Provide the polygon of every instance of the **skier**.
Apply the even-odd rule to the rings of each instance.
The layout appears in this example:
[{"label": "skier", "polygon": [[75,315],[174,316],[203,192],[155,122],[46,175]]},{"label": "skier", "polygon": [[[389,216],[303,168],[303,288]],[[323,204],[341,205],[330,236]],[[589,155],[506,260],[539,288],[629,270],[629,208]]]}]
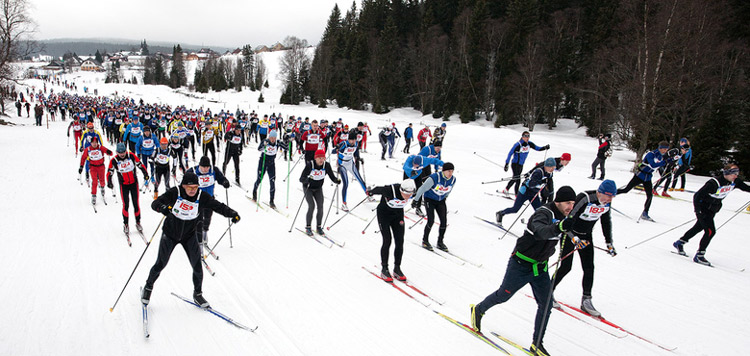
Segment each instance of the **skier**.
[{"label": "skier", "polygon": [[93,181],[91,185],[92,204],[96,205],[96,193],[97,183],[98,181],[102,197],[104,197],[105,176],[104,167],[104,154],[112,156],[112,151],[99,144],[99,139],[95,137],[92,138],[90,146],[83,151],[78,172],[80,176],[85,164],[88,161],[91,175]]},{"label": "skier", "polygon": [[750,187],[745,182],[738,178],[739,174],[739,167],[735,164],[730,164],[725,166],[720,175],[713,177],[709,180],[694,194],[693,201],[694,210],[697,220],[694,226],[687,230],[683,236],[672,244],[680,255],[688,256],[684,251],[684,244],[688,243],[690,239],[703,229],[704,233],[693,261],[702,265],[711,266],[710,262],[706,260],[705,256],[707,248],[716,233],[714,221],[714,216],[719,212],[722,207],[722,200],[728,196],[735,187],[746,192],[750,192]]},{"label": "skier", "polygon": [[310,130],[306,131],[302,134],[301,139],[304,143],[304,155],[305,164],[307,164],[313,160],[315,155],[316,151],[323,148],[323,138],[321,133],[319,129],[317,120],[313,120]]},{"label": "skier", "polygon": [[360,174],[358,169],[355,163],[358,161],[362,163],[364,162],[360,155],[358,146],[356,142],[357,134],[351,131],[348,135],[348,139],[340,142],[336,149],[338,156],[337,162],[339,175],[343,183],[342,192],[342,210],[348,213],[349,209],[347,203],[347,193],[350,179],[349,178],[347,172],[350,172],[359,183],[365,193],[367,190],[366,185]]},{"label": "skier", "polygon": [[[442,141],[436,140],[430,145],[425,147],[420,150],[419,155],[428,158],[434,158],[438,160],[441,160]],[[421,186],[424,182],[432,173],[431,165],[427,164],[417,178],[415,178],[418,188],[421,188]],[[417,216],[423,216],[423,213],[421,209],[422,199],[415,197],[412,203],[412,207],[416,209]],[[436,169],[437,172],[437,166]]]},{"label": "skier", "polygon": [[682,156],[687,153],[689,148],[683,146],[679,149],[675,148],[670,149],[667,154],[667,163],[664,167],[660,168],[660,172],[662,175],[658,181],[654,185],[654,189],[653,194],[658,195],[659,186],[663,181],[665,184],[661,195],[664,197],[671,198],[671,196],[667,192],[673,177],[676,183],[677,178],[676,174],[680,167],[679,165],[682,159]]},{"label": "skier", "polygon": [[303,185],[305,196],[308,206],[306,217],[306,224],[305,233],[310,236],[314,236],[311,227],[313,212],[316,204],[317,208],[316,220],[317,224],[316,233],[322,236],[326,235],[322,228],[324,207],[323,185],[326,173],[337,186],[342,181],[335,177],[331,165],[326,160],[325,151],[321,149],[316,152],[313,161],[307,163],[300,177],[300,181]]},{"label": "skier", "polygon": [[[569,215],[574,219],[571,230],[561,242],[561,254],[565,256],[577,249],[583,271],[583,294],[580,309],[595,317],[600,317],[601,313],[595,309],[591,300],[594,275],[594,261],[593,228],[597,221],[601,221],[602,230],[605,240],[608,253],[613,257],[617,254],[612,241],[612,229],[610,205],[616,194],[617,188],[615,182],[611,180],[606,180],[601,183],[596,191],[592,190],[579,193],[576,198],[575,204]],[[560,262],[560,266],[556,273],[553,290],[557,288],[559,284],[572,267],[573,258],[566,258]],[[560,308],[559,304],[553,299],[554,308]]]},{"label": "skier", "polygon": [[158,254],[156,261],[150,271],[141,295],[141,300],[144,305],[149,303],[154,284],[162,271],[166,266],[173,251],[177,244],[182,244],[193,270],[193,282],[194,288],[193,299],[201,308],[210,308],[209,304],[202,295],[202,289],[203,273],[201,265],[201,255],[197,233],[197,227],[201,220],[201,213],[207,210],[214,211],[226,217],[231,218],[233,223],[240,222],[240,217],[237,212],[207,194],[200,193],[198,177],[193,173],[187,173],[183,176],[181,186],[170,189],[151,204],[151,208],[155,211],[165,215],[166,219],[163,225]]},{"label": "skier", "polygon": [[125,144],[121,142],[117,144],[116,150],[117,154],[110,160],[107,177],[107,184],[110,189],[114,188],[112,180],[112,176],[116,169],[118,178],[123,206],[122,212],[124,225],[123,230],[127,235],[129,232],[129,227],[128,223],[129,217],[129,194],[133,201],[134,212],[136,223],[136,227],[139,233],[142,233],[142,227],[140,223],[140,210],[139,205],[138,182],[137,176],[135,170],[137,168],[141,169],[146,182],[149,178],[148,173],[143,165],[133,152],[126,152]]},{"label": "skier", "polygon": [[244,146],[244,141],[241,133],[241,129],[238,124],[234,124],[233,129],[227,132],[225,136],[226,146],[225,157],[222,169],[222,172],[227,173],[227,168],[230,158],[234,161],[235,181],[237,185],[241,185],[240,180],[240,155],[242,154],[242,150]]},{"label": "skier", "polygon": [[[678,168],[673,174],[672,186],[669,189],[670,192],[676,190],[681,192],[684,191],[686,180],[685,174],[691,169],[692,152],[692,148],[690,147],[689,142],[686,138],[681,138],[680,142],[680,146],[682,153],[680,160],[678,162]],[[678,177],[681,181],[681,188],[675,189],[677,182]]]},{"label": "skier", "polygon": [[446,123],[442,123],[439,127],[436,127],[432,137],[432,143],[437,142],[435,141],[440,141],[442,142],[446,133],[446,129],[447,127]]},{"label": "skier", "polygon": [[453,174],[454,170],[454,165],[447,161],[442,167],[442,171],[434,173],[428,177],[417,191],[414,199],[419,199],[424,195],[425,206],[427,210],[427,223],[425,227],[422,243],[422,247],[431,251],[434,250],[429,242],[429,235],[433,224],[436,210],[440,221],[437,248],[447,252],[448,248],[444,243],[444,237],[447,226],[447,213],[446,200],[457,180]]},{"label": "skier", "polygon": [[75,153],[77,157],[79,147],[78,147],[81,137],[83,130],[83,125],[79,119],[78,116],[75,116],[73,121],[69,124],[67,133],[67,137],[70,137],[70,129],[72,128],[73,129],[75,145]]},{"label": "skier", "polygon": [[409,123],[407,128],[404,130],[405,146],[402,152],[405,153],[409,154],[411,142],[413,138],[413,132],[412,123]]},{"label": "skier", "polygon": [[367,148],[366,150],[367,144],[367,137],[368,135],[372,136],[372,133],[367,122],[364,122],[362,128],[363,136],[361,141],[362,147],[362,152],[368,153],[367,152]]},{"label": "skier", "polygon": [[385,160],[386,150],[389,154],[389,158],[393,158],[392,152],[395,146],[395,136],[401,136],[395,126],[395,122],[390,125],[386,125],[379,134],[379,138],[382,148],[381,160]]},{"label": "skier", "polygon": [[[154,165],[152,159],[154,152],[156,148],[156,143],[154,138],[150,127],[144,127],[142,136],[139,139],[137,143],[135,152],[148,171],[149,171],[153,181],[154,175]],[[151,168],[149,169],[149,164]]]},{"label": "skier", "polygon": [[172,159],[172,166],[171,170],[172,176],[176,178],[176,168],[179,166],[181,173],[185,173],[186,168],[183,154],[184,148],[182,142],[177,133],[173,133],[169,141],[169,154]]},{"label": "skier", "polygon": [[524,131],[520,140],[513,145],[509,152],[504,165],[504,171],[507,172],[509,167],[509,162],[511,164],[513,175],[503,192],[507,195],[510,188],[515,185],[515,194],[518,195],[521,181],[520,179],[524,164],[529,152],[530,147],[538,151],[547,150],[550,148],[550,144],[543,146],[538,146],[529,140],[531,135],[528,131]]},{"label": "skier", "polygon": [[[542,205],[554,200],[554,185],[552,180],[549,180],[540,194],[541,203]],[[563,169],[570,163],[571,159],[570,153],[564,153],[559,157],[554,158],[556,163],[555,168],[553,172],[559,172]],[[543,168],[545,162],[543,161],[536,164],[531,170],[524,174],[524,179],[528,179],[532,172],[538,168]]]},{"label": "skier", "polygon": [[669,148],[669,144],[665,141],[660,141],[657,149],[647,153],[638,167],[638,171],[629,182],[625,188],[618,189],[617,194],[623,194],[628,192],[634,187],[642,183],[645,192],[647,196],[643,211],[640,218],[652,222],[654,221],[648,214],[652,200],[653,188],[651,180],[654,171],[660,167],[666,165],[667,161],[664,156],[667,152]]},{"label": "skier", "polygon": [[[402,183],[376,187],[369,189],[366,194],[370,196],[377,194],[381,195],[381,200],[377,207],[377,217],[379,227],[383,240],[380,252],[382,269],[380,277],[391,284],[395,278],[401,281],[406,281],[406,277],[400,268],[403,254],[404,234],[404,213],[403,208],[407,205],[409,200],[416,191],[416,185],[412,179],[406,179]],[[389,271],[389,253],[391,240],[395,240],[393,278]]]},{"label": "skier", "polygon": [[432,138],[432,134],[430,130],[428,125],[424,125],[426,126],[421,130],[420,130],[418,135],[417,138],[420,146],[420,150],[424,148],[426,145],[426,143],[429,136],[430,140]]},{"label": "skier", "polygon": [[218,136],[220,137],[220,133],[208,123],[201,131],[201,136],[203,147],[203,156],[208,156],[209,151],[211,154],[211,164],[213,167],[216,163],[216,150],[214,142],[219,141],[214,139],[214,138]]},{"label": "skier", "polygon": [[[230,188],[230,183],[218,168],[212,165],[211,162],[207,156],[202,156],[199,161],[199,165],[189,169],[188,172],[192,172],[198,176],[199,186],[200,190],[204,193],[214,197],[214,187],[217,182],[226,189]],[[199,242],[207,248],[208,244],[207,236],[213,212],[211,209],[202,210],[202,221],[199,225],[198,231],[199,235]]]},{"label": "skier", "polygon": [[537,309],[534,328],[533,341],[529,349],[533,355],[549,355],[543,344],[543,340],[552,304],[551,281],[547,270],[548,260],[555,252],[555,247],[562,234],[570,230],[574,222],[572,218],[567,217],[573,207],[576,196],[574,190],[568,186],[563,186],[557,192],[555,200],[536,210],[529,220],[523,236],[517,240],[513,253],[509,260],[503,281],[498,290],[490,294],[479,304],[470,306],[471,314],[471,325],[477,332],[481,332],[481,321],[485,313],[494,306],[505,302],[511,298],[515,293],[527,284],[531,284],[532,291],[537,303]]},{"label": "skier", "polygon": [[169,141],[166,137],[162,137],[158,148],[153,153],[153,161],[155,169],[154,184],[154,199],[158,198],[158,188],[163,179],[167,191],[170,187],[170,166],[169,162],[170,152]]},{"label": "skier", "polygon": [[[422,177],[423,170],[433,164],[437,167],[442,167],[444,163],[437,158],[425,157],[421,155],[412,155],[408,157],[403,166],[404,174],[403,179],[410,179],[414,180],[418,190],[421,186],[423,181]],[[412,201],[412,206],[416,211],[417,215],[423,216],[423,212],[421,210],[421,206],[418,200]]]},{"label": "skier", "polygon": [[554,158],[550,157],[545,160],[543,167],[535,169],[528,178],[524,181],[512,207],[496,212],[496,220],[498,224],[502,225],[502,220],[505,215],[518,212],[525,202],[528,201],[536,211],[542,204],[538,196],[540,192],[546,185],[551,184],[553,172],[556,166],[556,162]]},{"label": "skier", "polygon": [[257,202],[257,190],[264,176],[269,178],[270,192],[270,197],[269,206],[273,209],[277,209],[274,203],[275,189],[275,160],[278,150],[283,148],[277,141],[277,130],[271,130],[268,135],[268,139],[262,140],[257,150],[263,153],[259,157],[257,173],[258,177],[254,185],[252,194],[253,194],[252,200]]},{"label": "skier", "polygon": [[136,146],[138,142],[141,137],[143,128],[143,124],[139,122],[138,116],[133,116],[130,123],[126,126],[125,131],[123,136],[123,140],[128,143],[128,148],[131,153],[136,153]]},{"label": "skier", "polygon": [[611,139],[611,134],[608,133],[603,135],[601,133],[598,138],[599,142],[599,145],[596,158],[593,162],[591,166],[592,172],[590,179],[595,179],[596,173],[596,167],[599,166],[601,172],[599,180],[604,180],[605,174],[605,160],[610,157],[612,153],[610,141]]}]

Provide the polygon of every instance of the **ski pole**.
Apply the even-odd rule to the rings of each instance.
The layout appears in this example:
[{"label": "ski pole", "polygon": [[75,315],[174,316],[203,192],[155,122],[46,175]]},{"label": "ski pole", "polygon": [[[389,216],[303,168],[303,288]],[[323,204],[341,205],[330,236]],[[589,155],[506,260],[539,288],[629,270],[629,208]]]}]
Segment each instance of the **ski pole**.
[{"label": "ski pole", "polygon": [[[262,191],[262,184],[265,171],[265,160],[266,156],[264,152],[263,155],[261,173],[259,180],[260,182],[258,188],[258,194]],[[256,212],[258,212],[260,205],[260,200],[259,195],[257,195],[256,196],[257,200],[256,201],[257,206],[256,207]]]},{"label": "ski pole", "polygon": [[736,210],[734,211],[737,212],[741,211],[745,209],[750,205],[750,201],[746,203],[743,206]]},{"label": "ski pole", "polygon": [[116,306],[135,272],[146,252],[151,243],[159,228],[162,224],[166,216],[162,216],[162,218],[156,228],[149,241],[148,242],[129,277],[126,282],[112,307],[110,308],[110,312],[113,312],[113,310]]},{"label": "ski pole", "polygon": [[473,152],[474,154],[475,155],[495,165],[499,167],[504,167],[499,164],[478,154],[475,152]]},{"label": "ski pole", "polygon": [[299,213],[301,209],[301,207],[306,198],[306,194],[308,189],[308,186],[305,186],[305,188],[303,192],[303,196],[300,202],[300,204],[294,218],[292,223],[288,232],[291,233]]},{"label": "ski pole", "polygon": [[511,176],[513,177],[508,177],[497,180],[482,182],[480,183],[483,184],[489,184],[501,182],[508,181],[510,180],[519,178],[521,176]]},{"label": "ski pole", "polygon": [[[560,246],[560,252],[559,254],[561,257],[552,265],[556,265],[555,270],[551,279],[550,288],[547,298],[544,302],[545,304],[544,312],[542,322],[542,328],[546,328],[547,319],[551,310],[550,304],[552,303],[554,288],[555,283],[557,274],[559,267],[558,263],[567,257],[571,255],[577,250],[577,246],[569,253],[566,256],[561,256],[562,252],[565,245],[567,238],[563,238],[563,240]],[[540,345],[543,332],[539,332],[533,345]],[[565,235],[570,234],[570,231]]]},{"label": "ski pole", "polygon": [[519,213],[517,217],[508,229],[505,229],[505,233],[503,235],[500,239],[503,239],[508,233],[519,219],[528,207],[531,206],[533,201],[538,197],[541,192],[546,186],[546,184],[543,184],[539,190],[535,195],[529,202],[529,204],[525,206],[523,210]]},{"label": "ski pole", "polygon": [[[289,195],[290,185],[290,181],[287,181],[287,188],[286,205],[286,209],[290,208],[289,207]],[[290,167],[291,163],[291,158],[289,158],[288,160],[287,158],[288,166],[288,172],[287,177],[290,175],[291,171]],[[291,152],[291,141],[289,141],[288,150],[286,153],[284,153],[286,159],[286,155],[290,152]]]},{"label": "ski pole", "polygon": [[[230,229],[229,231],[230,237],[230,248],[233,248],[233,244],[231,228],[231,220],[230,218],[226,218],[228,219],[228,225]],[[229,206],[228,197],[228,189],[225,189],[226,199],[226,205]]]},{"label": "ski pole", "polygon": [[717,231],[722,227],[725,225],[735,217],[741,212],[744,210],[747,205],[750,205],[750,202],[748,202],[739,210],[734,213],[731,217],[719,226],[716,230]]},{"label": "ski pole", "polygon": [[672,228],[656,235],[654,236],[641,241],[631,246],[627,246],[625,247],[626,249],[633,248],[646,242],[654,239],[657,237],[661,236],[678,228],[682,226],[692,222],[698,218],[694,218],[692,219]]},{"label": "ski pole", "polygon": [[[332,198],[330,203],[329,208],[326,214],[323,224],[324,227],[327,222],[327,220],[333,205],[335,200],[338,200]],[[338,187],[335,189],[334,196],[336,199],[339,191],[338,188]]]},{"label": "ski pole", "polygon": [[411,226],[408,228],[411,229],[422,222],[423,220],[422,216],[421,218],[420,216],[419,219],[416,219],[415,223]]},{"label": "ski pole", "polygon": [[231,227],[234,224],[230,222],[229,226],[228,227],[223,233],[217,241],[213,247],[214,248],[209,248],[209,254],[213,253],[213,252],[219,243],[221,241],[228,231],[230,231]]},{"label": "ski pole", "polygon": [[355,209],[367,200],[368,197],[365,197],[364,199],[357,204],[345,214],[336,221],[330,226],[327,227],[327,230],[329,230],[344,218]]},{"label": "ski pole", "polygon": [[301,154],[298,158],[295,164],[288,173],[288,174],[283,181],[284,183],[288,179],[290,174],[301,160],[304,156],[304,154]]},{"label": "ski pole", "polygon": [[365,232],[376,218],[377,216],[377,212],[369,221],[365,227],[362,231],[362,234],[365,234]]}]

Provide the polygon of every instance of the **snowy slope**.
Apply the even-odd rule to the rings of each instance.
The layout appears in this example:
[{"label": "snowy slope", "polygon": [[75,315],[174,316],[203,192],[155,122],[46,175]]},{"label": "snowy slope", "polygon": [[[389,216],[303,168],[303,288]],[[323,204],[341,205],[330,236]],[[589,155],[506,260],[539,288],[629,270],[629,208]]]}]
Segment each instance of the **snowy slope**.
[{"label": "snowy slope", "polygon": [[[412,282],[442,303],[423,307],[361,269],[379,264],[380,235],[375,223],[362,235],[366,222],[351,215],[329,230],[332,237],[347,244],[327,249],[297,231],[287,232],[302,197],[299,165],[291,175],[288,198],[285,181],[287,162],[277,161],[277,205],[291,217],[258,209],[235,187],[228,189],[229,205],[238,210],[243,220],[233,228],[233,249],[226,237],[216,250],[221,260],[208,259],[217,276],[204,275],[204,294],[214,307],[245,324],[260,325],[255,335],[238,329],[169,295],[172,291],[189,297],[192,287],[190,269],[184,252],[178,247],[155,287],[151,305],[151,340],[142,338],[138,286],[143,284],[156,255],[156,246],[150,247],[114,312],[108,312],[146,245],[133,233],[133,247],[128,247],[121,232],[121,207],[107,189],[109,205],[91,209],[89,189],[76,180],[78,161],[66,143],[67,123],[51,122],[49,129],[31,126],[31,119],[11,117],[20,126],[0,126],[0,151],[7,169],[0,171],[0,178],[7,183],[0,211],[1,240],[6,249],[0,296],[6,303],[4,321],[0,326],[0,355],[92,354],[279,355],[496,355],[497,351],[435,315],[432,309],[468,323],[470,304],[479,302],[500,284],[515,240],[509,236],[499,241],[501,231],[472,217],[478,215],[491,220],[495,211],[510,205],[510,200],[482,194],[502,187],[480,183],[509,175],[473,153],[502,162],[523,128],[517,125],[500,129],[448,122],[443,158],[456,164],[457,185],[448,201],[450,226],[445,240],[452,252],[482,266],[462,265],[418,248],[423,224],[407,230],[403,269]],[[619,339],[554,310],[544,344],[555,355],[717,355],[744,351],[750,344],[742,335],[749,326],[745,297],[750,289],[748,272],[739,272],[748,266],[750,242],[744,236],[750,224],[749,214],[740,214],[718,232],[706,255],[718,268],[703,267],[670,252],[672,242],[681,236],[688,225],[633,249],[625,248],[693,218],[691,202],[654,198],[650,214],[658,223],[636,222],[613,213],[616,258],[597,251],[594,303],[608,319],[644,337],[677,350],[671,353],[631,336]],[[78,73],[74,79],[106,96],[116,92],[147,101],[231,110],[240,109],[332,120],[342,117],[350,125],[366,120],[374,130],[393,120],[402,132],[407,122],[436,124],[440,122],[403,108],[384,116],[344,109],[278,105],[277,52],[266,58],[271,88],[265,90],[266,103],[257,103],[257,92],[197,94],[192,98],[164,87],[105,84],[98,74]],[[596,188],[599,182],[586,179],[598,145],[571,122],[563,120],[554,131],[540,127],[531,135],[535,144],[551,144],[550,156],[571,152],[572,164],[555,176],[556,186],[571,185],[578,191]],[[497,331],[524,345],[530,344],[536,305],[527,286],[508,302],[487,312],[482,329]],[[401,181],[401,173],[385,167],[399,167],[405,158],[400,141],[395,160],[380,161],[378,139],[370,137],[365,169],[367,184],[378,185]],[[617,151],[607,163],[607,175],[623,187],[630,178],[633,152]],[[579,261],[556,292],[556,299],[577,306],[581,295]],[[635,191],[616,198],[612,206],[636,218],[646,197]],[[729,195],[715,222],[720,225],[750,197],[740,190]],[[242,184],[247,187],[254,183],[258,152],[248,149],[242,157]],[[162,216],[150,210],[150,197],[142,195],[143,224],[150,238]],[[215,214],[209,237],[214,242],[226,228],[225,219]],[[365,198],[361,189],[352,183],[349,193],[350,207]],[[365,203],[353,213],[369,220],[377,203]],[[696,190],[707,178],[689,176],[687,189]],[[335,188],[325,183],[326,209]],[[261,200],[268,201],[268,180],[261,185]],[[605,245],[598,225],[594,230],[597,246]],[[543,160],[544,152],[532,152],[529,163]],[[699,235],[686,248],[692,256],[697,246]],[[295,226],[304,227],[304,206]],[[225,200],[224,188],[217,188],[217,198]],[[519,223],[511,229],[519,235],[524,228]],[[339,218],[333,209],[327,225]],[[675,193],[679,198],[690,199],[689,193]],[[27,81],[39,89],[40,81]],[[436,226],[430,239],[435,242]]]}]

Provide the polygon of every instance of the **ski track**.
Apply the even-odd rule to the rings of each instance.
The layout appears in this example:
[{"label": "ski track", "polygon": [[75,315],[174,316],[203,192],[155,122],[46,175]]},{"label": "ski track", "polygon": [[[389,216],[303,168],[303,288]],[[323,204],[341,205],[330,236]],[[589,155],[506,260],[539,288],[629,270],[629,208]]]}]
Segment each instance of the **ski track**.
[{"label": "ski track", "polygon": [[[484,267],[454,263],[406,242],[403,269],[418,288],[445,304],[440,305],[399,284],[409,294],[431,304],[425,308],[361,269],[360,265],[378,270],[381,239],[373,225],[364,235],[360,233],[366,222],[348,217],[335,226],[330,237],[347,245],[327,249],[295,231],[286,233],[303,193],[290,188],[288,219],[273,211],[255,211],[240,189],[229,189],[231,206],[240,212],[243,221],[232,228],[234,247],[230,249],[227,235],[216,250],[221,260],[207,259],[216,276],[204,273],[204,294],[214,308],[243,324],[260,328],[254,333],[239,329],[168,294],[173,291],[189,298],[192,286],[189,264],[181,247],[176,249],[157,283],[149,306],[150,340],[143,340],[138,291],[156,257],[161,231],[155,237],[113,313],[109,309],[145,247],[131,219],[133,247],[128,247],[122,231],[121,200],[107,188],[108,206],[98,198],[96,215],[90,205],[90,188],[75,179],[80,158],[66,144],[67,122],[50,122],[50,129],[33,127],[33,119],[17,118],[9,107],[10,120],[22,126],[0,126],[0,149],[9,169],[0,170],[0,179],[10,183],[2,195],[8,203],[0,206],[0,240],[7,249],[0,295],[8,304],[5,319],[20,322],[0,324],[0,354],[18,355],[63,354],[205,354],[318,355],[342,354],[497,355],[497,351],[435,315],[433,309],[469,324],[469,304],[478,302],[499,287],[516,239],[497,240],[502,234],[472,216],[489,216],[513,203],[482,195],[508,183],[479,184],[508,175],[472,152],[502,164],[509,148],[523,130],[518,124],[504,129],[479,128],[489,124],[449,125],[443,160],[455,162],[458,182],[448,201],[450,213],[446,242],[454,253]],[[737,317],[745,304],[750,273],[739,271],[747,261],[750,242],[742,238],[750,224],[748,214],[739,214],[713,239],[707,257],[717,268],[701,266],[684,257],[669,253],[672,244],[692,223],[632,249],[625,248],[694,217],[689,202],[654,198],[650,214],[656,221],[639,223],[612,213],[617,258],[596,251],[595,304],[607,319],[651,341],[678,349],[671,353],[631,336],[619,339],[553,310],[544,344],[554,355],[704,355],[736,352],[750,347],[750,342],[735,335],[750,326],[750,319]],[[99,84],[94,75],[77,73],[67,77],[107,95],[117,90],[138,100],[220,108],[223,97],[227,109],[252,109],[261,114],[275,112],[333,120],[342,116],[349,125],[368,120],[372,129],[394,120],[401,128],[404,122],[439,124],[405,108],[383,115],[302,105],[295,107],[255,103],[258,93],[212,93],[190,98],[162,87]],[[587,180],[597,141],[583,136],[583,129],[563,120],[555,131],[535,130],[531,141],[552,145],[549,157],[571,151],[574,161],[555,177],[556,186],[571,185],[578,191],[597,188],[599,181]],[[488,333],[493,330],[528,348],[531,343],[536,301],[518,295],[491,310],[482,318],[486,336],[517,356],[521,353]],[[371,151],[364,154],[370,186],[401,182],[402,175],[385,167],[401,164],[407,155],[394,148],[397,162],[381,161],[377,142],[370,141]],[[574,267],[554,294],[556,298],[574,306],[580,299],[582,274],[578,257],[572,256]],[[607,161],[607,175],[622,186],[630,179],[633,153],[622,149]],[[632,217],[641,212],[645,195],[633,192],[617,197],[612,205]],[[258,154],[253,143],[243,152],[242,180],[250,190],[255,180]],[[150,210],[151,194],[139,194],[145,236],[150,238],[162,216]],[[728,197],[716,219],[717,228],[749,198],[739,190]],[[223,217],[216,215],[208,236],[212,244],[226,228]],[[274,78],[265,94],[267,103],[278,102],[280,83]],[[424,223],[406,230],[405,240],[420,242]],[[688,175],[686,189],[698,190],[707,178]],[[275,201],[286,206],[286,183],[278,181]],[[356,183],[349,184],[350,204],[365,197]],[[544,157],[544,152],[531,152],[524,171]],[[324,209],[328,209],[335,188],[326,182]],[[685,248],[692,258],[702,234],[697,235]],[[377,203],[365,202],[355,212],[366,216]],[[289,175],[290,184],[297,188],[301,163]],[[277,177],[286,177],[285,160],[277,159]],[[265,61],[274,72],[279,54],[273,52]],[[594,229],[594,244],[604,245],[599,224]],[[307,208],[304,202],[295,226],[302,228]],[[259,198],[268,197],[268,182],[260,186]],[[690,200],[693,194],[673,192],[673,196]],[[435,243],[438,228],[434,225],[429,239]],[[217,186],[217,199],[224,201],[222,188]],[[328,225],[342,216],[330,213]],[[234,178],[232,162],[226,177]],[[531,294],[530,286],[516,292]],[[40,80],[26,80],[40,88]],[[216,165],[222,166],[222,150]]]}]

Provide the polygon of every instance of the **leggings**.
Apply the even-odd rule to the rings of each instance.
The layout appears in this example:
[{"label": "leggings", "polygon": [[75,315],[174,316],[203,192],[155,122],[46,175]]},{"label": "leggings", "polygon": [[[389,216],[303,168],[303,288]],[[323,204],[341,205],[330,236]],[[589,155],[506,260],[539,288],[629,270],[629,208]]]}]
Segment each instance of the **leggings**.
[{"label": "leggings", "polygon": [[434,222],[434,217],[436,210],[440,221],[438,240],[438,244],[443,243],[444,236],[447,226],[447,209],[445,200],[438,201],[427,198],[424,199],[428,219],[424,230],[423,241],[428,241],[429,235]]},{"label": "leggings", "polygon": [[705,253],[706,250],[716,232],[714,221],[715,213],[709,212],[704,213],[696,213],[697,220],[695,225],[688,230],[681,239],[682,241],[687,242],[699,232],[703,229],[704,234],[700,242],[698,251]]},{"label": "leggings", "polygon": [[511,163],[511,167],[513,175],[512,179],[509,182],[506,187],[506,190],[510,190],[510,189],[514,184],[515,186],[515,194],[518,195],[520,184],[520,180],[523,167],[523,165],[515,163]]},{"label": "leggings", "polygon": [[360,184],[365,193],[367,189],[363,180],[356,167],[351,163],[342,163],[339,167],[340,178],[343,183],[342,192],[342,202],[345,203],[347,202],[347,194],[348,190],[349,182],[347,171],[350,171]]},{"label": "leggings", "polygon": [[203,144],[203,156],[208,156],[209,151],[211,154],[211,158],[212,166],[215,166],[216,159],[216,154],[215,147],[213,139],[212,141]]},{"label": "leggings", "polygon": [[201,255],[198,238],[194,235],[187,236],[180,241],[175,241],[163,233],[159,246],[158,256],[156,261],[150,271],[146,282],[146,286],[153,287],[161,272],[166,266],[175,247],[180,243],[187,254],[188,259],[193,271],[192,277],[194,286],[194,292],[199,294],[202,290],[203,273],[201,265]]},{"label": "leggings", "polygon": [[603,179],[605,176],[605,159],[602,159],[597,157],[591,165],[592,171],[591,177],[595,177],[596,173],[596,169],[597,165],[598,165],[601,171],[600,179]]},{"label": "leggings", "polygon": [[542,204],[540,200],[536,195],[536,192],[534,195],[530,195],[530,192],[527,192],[517,195],[513,206],[505,209],[500,214],[504,215],[518,212],[527,200],[530,201],[532,206],[534,210],[538,209]]},{"label": "leggings", "polygon": [[[681,165],[673,174],[675,178],[673,179],[671,188],[674,189],[677,183],[677,178],[679,177],[681,181],[681,189],[684,189],[686,184],[686,180],[685,173],[691,168],[687,165]],[[669,184],[668,182],[667,185]]]},{"label": "leggings", "polygon": [[258,177],[254,185],[253,192],[255,197],[258,188],[263,177],[268,177],[269,181],[270,189],[270,203],[274,203],[275,189],[275,177],[276,179],[275,170],[275,160],[265,161],[265,168],[263,167],[262,158],[258,165],[257,175]]},{"label": "leggings", "polygon": [[646,201],[644,205],[644,213],[648,213],[651,204],[653,193],[653,188],[651,180],[645,181],[638,177],[638,175],[634,175],[630,181],[625,188],[619,189],[617,191],[617,195],[629,192],[632,188],[640,184],[642,184],[647,197]]},{"label": "leggings", "polygon": [[171,187],[170,183],[169,168],[168,166],[156,166],[154,180],[155,178],[154,192],[158,192],[158,188],[161,182],[163,181],[167,190]]},{"label": "leggings", "polygon": [[305,196],[308,206],[306,217],[306,227],[311,227],[311,224],[313,215],[314,205],[318,206],[317,207],[317,213],[316,215],[317,227],[321,227],[323,218],[324,207],[323,206],[324,200],[322,188],[316,189],[308,189]]},{"label": "leggings", "polygon": [[394,266],[400,266],[403,254],[404,234],[404,228],[403,209],[396,213],[389,212],[390,208],[377,208],[377,214],[378,224],[383,240],[380,253],[381,255],[381,263],[383,267],[388,268],[389,252],[392,239],[395,240],[394,259]]},{"label": "leggings", "polygon": [[129,194],[133,201],[134,212],[136,223],[140,223],[140,212],[139,203],[138,184],[137,179],[134,183],[126,185],[120,184],[121,196],[123,204],[122,214],[124,224],[128,224],[129,218]]},{"label": "leggings", "polygon": [[[584,296],[591,296],[594,277],[594,248],[592,238],[590,234],[576,234],[580,239],[592,242],[592,244],[582,249],[577,250],[583,271],[582,287]],[[553,288],[554,290],[562,280],[572,269],[573,258],[571,257],[565,259],[560,262],[560,266],[556,273],[556,276]],[[562,242],[561,254],[564,256],[574,250],[575,246],[572,242],[569,237],[566,236],[564,242]]]}]

